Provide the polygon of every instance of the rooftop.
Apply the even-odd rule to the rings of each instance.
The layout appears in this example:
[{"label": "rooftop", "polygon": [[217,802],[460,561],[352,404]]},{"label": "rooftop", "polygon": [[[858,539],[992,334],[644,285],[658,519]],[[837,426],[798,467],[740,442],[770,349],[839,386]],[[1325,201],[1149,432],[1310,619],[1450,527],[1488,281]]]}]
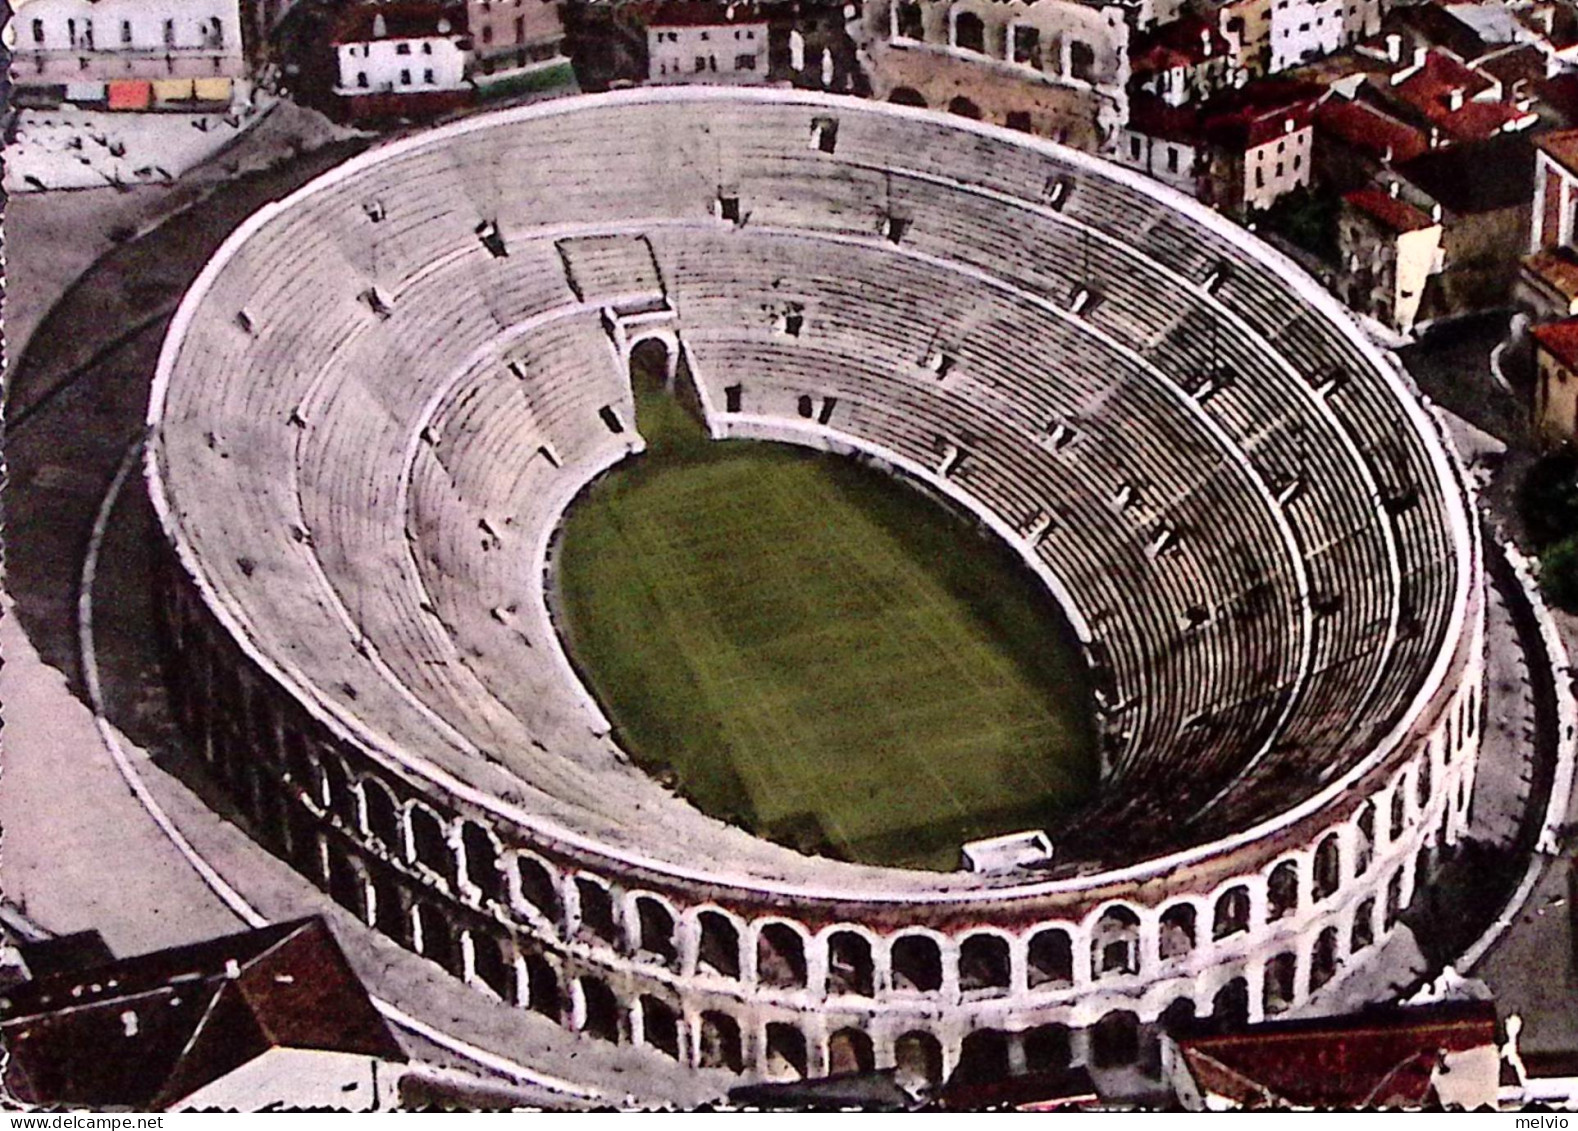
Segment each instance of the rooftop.
[{"label": "rooftop", "polygon": [[1570,129],[1545,134],[1534,141],[1535,145],[1550,158],[1569,172],[1578,177],[1578,129]]},{"label": "rooftop", "polygon": [[659,6],[648,21],[649,27],[671,27],[736,25],[748,23],[765,23],[766,19],[752,3],[725,3],[720,0],[672,0]]},{"label": "rooftop", "polygon": [[1568,318],[1555,322],[1534,326],[1532,333],[1539,347],[1570,368],[1578,368],[1578,318]]},{"label": "rooftop", "polygon": [[1390,88],[1390,97],[1412,109],[1424,121],[1452,141],[1478,141],[1511,130],[1521,129],[1533,124],[1535,116],[1501,101],[1501,84],[1492,77],[1466,65],[1461,59],[1441,49],[1433,49],[1427,53],[1423,65],[1398,74]]},{"label": "rooftop", "polygon": [[402,1062],[405,1057],[321,918],[314,917],[129,958],[64,968],[9,989],[0,1000],[0,1031],[11,1055],[3,1076],[9,1093],[25,1102],[163,1109],[275,1047],[354,1053]]},{"label": "rooftop", "polygon": [[1570,301],[1578,298],[1578,253],[1567,247],[1560,247],[1529,255],[1522,261],[1522,270],[1550,287]]},{"label": "rooftop", "polygon": [[466,31],[466,6],[418,0],[375,0],[375,2],[357,4],[344,10],[332,26],[329,40],[336,45],[387,40],[432,38],[464,35]]},{"label": "rooftop", "polygon": [[1365,103],[1334,97],[1321,104],[1315,113],[1316,131],[1344,142],[1351,148],[1380,161],[1408,161],[1428,150],[1428,139],[1423,132]]},{"label": "rooftop", "polygon": [[1434,1076],[1444,1055],[1496,1046],[1497,1016],[1493,1002],[1469,1000],[1416,1008],[1384,1009],[1353,1016],[1256,1024],[1232,1033],[1176,1037],[1183,1064],[1203,1090],[1227,1097],[1244,1106],[1340,1108],[1421,1105],[1431,1097]]},{"label": "rooftop", "polygon": [[1422,210],[1377,188],[1367,188],[1343,195],[1343,200],[1349,205],[1367,215],[1389,230],[1395,233],[1406,233],[1436,226],[1437,222]]},{"label": "rooftop", "polygon": [[1132,75],[1139,76],[1176,67],[1194,66],[1213,58],[1223,58],[1230,52],[1230,45],[1210,23],[1193,14],[1185,14],[1176,19],[1135,35],[1130,50]]}]

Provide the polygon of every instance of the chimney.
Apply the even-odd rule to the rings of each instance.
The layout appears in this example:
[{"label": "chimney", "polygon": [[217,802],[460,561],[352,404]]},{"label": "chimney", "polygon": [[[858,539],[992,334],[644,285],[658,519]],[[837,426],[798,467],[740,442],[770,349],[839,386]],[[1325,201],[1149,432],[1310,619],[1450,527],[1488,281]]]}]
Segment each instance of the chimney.
[{"label": "chimney", "polygon": [[1430,214],[1432,221],[1438,224],[1442,221],[1442,207],[1439,202],[1433,202],[1430,209]]},{"label": "chimney", "polygon": [[1429,148],[1434,149],[1439,148],[1441,144],[1441,133],[1439,127],[1432,125],[1430,129],[1429,140]]},{"label": "chimney", "polygon": [[1388,183],[1388,190],[1389,196],[1393,199],[1398,199],[1399,195],[1400,187],[1398,182],[1394,180]]},{"label": "chimney", "polygon": [[373,27],[373,36],[378,39],[384,38],[387,34],[387,26],[385,16],[382,12],[374,14]]},{"label": "chimney", "polygon": [[1456,112],[1461,110],[1464,102],[1465,92],[1462,87],[1452,87],[1447,94],[1447,106],[1450,112]]},{"label": "chimney", "polygon": [[1384,148],[1382,158],[1383,164],[1390,165],[1394,158],[1394,152],[1391,144],[1387,144]]},{"label": "chimney", "polygon": [[1394,33],[1386,35],[1386,54],[1389,61],[1394,64],[1400,63],[1402,55],[1402,36]]},{"label": "chimney", "polygon": [[1201,44],[1204,57],[1210,58],[1212,54],[1212,40],[1210,28],[1206,27],[1201,29]]},{"label": "chimney", "polygon": [[1413,67],[1418,68],[1425,66],[1428,55],[1428,48],[1423,46],[1419,46],[1414,49],[1413,56]]}]

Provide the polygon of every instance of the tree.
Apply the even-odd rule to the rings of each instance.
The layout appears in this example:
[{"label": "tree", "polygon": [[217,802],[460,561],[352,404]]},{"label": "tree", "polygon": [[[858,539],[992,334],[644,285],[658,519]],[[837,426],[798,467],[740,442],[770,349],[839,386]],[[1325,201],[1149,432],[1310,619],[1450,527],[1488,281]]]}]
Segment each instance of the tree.
[{"label": "tree", "polygon": [[1570,612],[1578,613],[1578,534],[1550,545],[1541,556],[1540,585],[1547,599],[1556,606]]},{"label": "tree", "polygon": [[1532,543],[1538,551],[1578,534],[1578,454],[1570,448],[1564,448],[1541,459],[1529,470],[1521,486],[1519,500],[1521,513]]}]

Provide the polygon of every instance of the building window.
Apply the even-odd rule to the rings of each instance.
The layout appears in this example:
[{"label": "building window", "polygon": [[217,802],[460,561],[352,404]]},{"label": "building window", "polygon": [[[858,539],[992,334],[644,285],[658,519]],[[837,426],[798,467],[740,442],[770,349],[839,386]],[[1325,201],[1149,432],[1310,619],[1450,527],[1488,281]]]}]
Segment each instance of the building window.
[{"label": "building window", "polygon": [[1012,30],[1012,61],[1021,64],[1041,69],[1042,59],[1038,28],[1017,24]]},{"label": "building window", "polygon": [[403,42],[396,45],[396,54],[404,56],[411,54],[410,44]]},{"label": "building window", "polygon": [[45,41],[43,20],[34,18],[32,21],[32,38],[34,43],[41,44]]},{"label": "building window", "polygon": [[710,33],[704,30],[699,33],[699,39],[702,41],[710,41]]},{"label": "building window", "polygon": [[1293,167],[1296,171],[1301,169],[1302,163],[1302,157],[1299,155],[1295,155],[1293,162]]},{"label": "building window", "polygon": [[422,44],[422,54],[427,55],[432,55],[432,43],[424,41]]},{"label": "building window", "polygon": [[423,71],[424,77],[424,83],[431,85],[435,84],[434,72],[432,68],[428,68]]},{"label": "building window", "polygon": [[735,71],[754,71],[756,68],[756,57],[752,54],[741,54],[736,57],[735,66]]},{"label": "building window", "polygon": [[366,88],[369,86],[368,77],[366,72],[357,72],[357,86],[360,88]]},{"label": "building window", "polygon": [[1255,183],[1257,188],[1264,188],[1265,181],[1264,178],[1264,172],[1262,168],[1257,167],[1255,171]]},{"label": "building window", "polygon": [[175,31],[175,22],[172,18],[164,20],[163,39],[166,46],[174,46],[176,42]]},{"label": "building window", "polygon": [[521,44],[525,42],[525,30],[523,17],[517,17],[514,22],[515,44]]},{"label": "building window", "polygon": [[1095,82],[1095,52],[1091,46],[1082,42],[1075,41],[1070,44],[1070,67],[1072,78],[1089,83]]},{"label": "building window", "polygon": [[120,42],[124,45],[132,43],[132,26],[130,20],[122,20],[120,30]]},{"label": "building window", "polygon": [[1278,162],[1276,165],[1276,175],[1279,179],[1284,176],[1284,163]]},{"label": "building window", "polygon": [[400,72],[400,83],[403,85],[411,85],[411,72],[407,69],[402,69]]},{"label": "building window", "polygon": [[1130,147],[1131,153],[1131,159],[1137,161],[1141,158],[1142,147],[1142,143],[1139,137],[1131,137]]},{"label": "building window", "polygon": [[705,56],[695,56],[695,71],[699,73],[705,72],[707,60]]},{"label": "building window", "polygon": [[491,25],[484,25],[481,34],[481,40],[484,45],[491,45],[493,41],[493,29]]},{"label": "building window", "polygon": [[924,27],[921,6],[916,2],[900,2],[897,7],[897,35],[902,38],[919,41],[924,39]]},{"label": "building window", "polygon": [[1178,153],[1175,147],[1169,146],[1167,150],[1167,168],[1169,173],[1176,173],[1178,170]]},{"label": "building window", "polygon": [[71,47],[76,47],[78,43],[76,21],[73,19],[68,19],[67,23],[68,31],[68,39]]}]

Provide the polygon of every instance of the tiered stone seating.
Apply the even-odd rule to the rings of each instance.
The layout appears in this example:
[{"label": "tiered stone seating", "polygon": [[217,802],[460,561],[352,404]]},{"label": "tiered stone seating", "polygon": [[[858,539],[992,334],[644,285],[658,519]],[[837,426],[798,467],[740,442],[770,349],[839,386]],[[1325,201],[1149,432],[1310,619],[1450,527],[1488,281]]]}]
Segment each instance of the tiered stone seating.
[{"label": "tiered stone seating", "polygon": [[[822,434],[886,452],[932,474],[956,450],[947,485],[1010,529],[1071,596],[1097,678],[1109,771],[1099,798],[1058,834],[1060,869],[1133,861],[1274,816],[1360,761],[1410,707],[1446,637],[1460,583],[1461,507],[1424,421],[1335,314],[1317,311],[1268,255],[1150,188],[1070,154],[899,112],[793,96],[734,102],[718,93],[631,96],[483,119],[394,145],[327,179],[263,220],[195,292],[153,414],[155,471],[168,527],[209,596],[282,679],[369,749],[435,769],[571,834],[670,868],[711,859],[756,882],[825,885],[829,866],[851,890],[910,882],[887,870],[807,860],[700,817],[626,764],[564,663],[542,599],[542,554],[563,507],[584,482],[641,444],[606,306],[658,294],[721,423],[726,387],[741,385],[741,417],[806,431],[799,398],[837,398]],[[968,887],[981,878],[930,877],[928,892]]]}]

